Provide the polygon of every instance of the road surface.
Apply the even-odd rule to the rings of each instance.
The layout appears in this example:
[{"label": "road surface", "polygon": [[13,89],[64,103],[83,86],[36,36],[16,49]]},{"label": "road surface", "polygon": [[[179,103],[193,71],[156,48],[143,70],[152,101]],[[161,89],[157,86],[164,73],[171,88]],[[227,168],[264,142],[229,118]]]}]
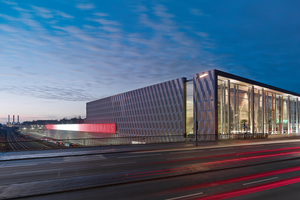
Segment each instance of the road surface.
[{"label": "road surface", "polygon": [[0,162],[0,198],[45,199],[165,199],[173,200],[180,199],[224,199],[228,198],[241,199],[299,199],[300,191],[296,189],[300,184],[300,142],[287,142],[286,143],[264,144],[245,146],[207,149],[179,150],[163,150],[139,151],[123,153],[115,153],[48,158],[30,159]]}]

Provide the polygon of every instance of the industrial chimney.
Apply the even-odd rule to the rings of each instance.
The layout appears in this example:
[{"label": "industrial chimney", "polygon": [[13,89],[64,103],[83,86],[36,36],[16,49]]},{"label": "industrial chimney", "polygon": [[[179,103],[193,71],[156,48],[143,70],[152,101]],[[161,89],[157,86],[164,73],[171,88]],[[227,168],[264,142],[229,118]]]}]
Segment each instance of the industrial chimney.
[{"label": "industrial chimney", "polygon": [[17,117],[17,123],[20,124],[19,119],[19,114]]},{"label": "industrial chimney", "polygon": [[10,123],[10,115],[8,115],[8,123]]},{"label": "industrial chimney", "polygon": [[15,116],[13,114],[13,124],[15,124]]}]

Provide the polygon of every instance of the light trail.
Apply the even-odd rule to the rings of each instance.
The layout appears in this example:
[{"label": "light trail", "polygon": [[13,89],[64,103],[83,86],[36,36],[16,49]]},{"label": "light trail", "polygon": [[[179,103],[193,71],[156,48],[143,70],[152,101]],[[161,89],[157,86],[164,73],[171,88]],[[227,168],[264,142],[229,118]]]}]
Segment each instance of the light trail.
[{"label": "light trail", "polygon": [[191,166],[175,168],[166,169],[142,172],[131,173],[119,175],[119,177],[123,177],[124,179],[133,178],[139,178],[148,176],[165,175],[173,173],[191,172],[192,171],[196,172],[197,171],[205,169],[203,168],[208,168],[217,163],[219,164],[223,164],[228,165],[228,162],[231,162],[232,165],[234,161],[235,162],[238,161],[238,162],[243,161],[243,162],[248,161],[253,162],[254,160],[270,158],[282,156],[288,156],[288,155],[300,153],[300,150],[298,151],[287,152],[268,155],[264,155],[254,156],[243,158],[228,159],[226,160],[216,161],[200,164],[196,164]]},{"label": "light trail", "polygon": [[298,183],[300,182],[300,176],[296,177],[295,177],[278,181],[261,185],[248,188],[244,189],[239,189],[234,191],[228,192],[223,193],[200,198],[193,198],[196,200],[200,199],[203,200],[214,200],[218,199],[219,200],[231,198],[249,194],[255,193],[259,192],[276,188],[293,184]]},{"label": "light trail", "polygon": [[182,159],[173,160],[163,161],[151,163],[140,164],[143,165],[162,164],[166,163],[179,162],[195,160],[202,159],[214,158],[223,157],[227,157],[241,155],[246,155],[262,153],[266,153],[280,151],[286,151],[291,150],[300,149],[300,147],[291,147],[287,148],[275,149],[267,150],[255,151],[239,153],[225,154],[219,155],[207,156],[201,157],[197,157]]}]

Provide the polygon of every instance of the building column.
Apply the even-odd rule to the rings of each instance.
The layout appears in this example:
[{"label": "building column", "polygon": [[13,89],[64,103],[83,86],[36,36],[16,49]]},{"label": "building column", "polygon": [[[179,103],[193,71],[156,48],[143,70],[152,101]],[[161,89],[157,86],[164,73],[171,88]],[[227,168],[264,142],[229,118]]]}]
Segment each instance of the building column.
[{"label": "building column", "polygon": [[237,98],[236,102],[237,102],[236,106],[237,114],[236,112],[237,116],[236,119],[237,117],[237,125],[238,123],[237,127],[238,126],[237,130],[239,134],[240,130],[240,118],[239,103],[239,85],[235,85],[237,86]]},{"label": "building column", "polygon": [[264,89],[262,89],[262,131],[263,135],[265,131],[264,129],[264,125],[265,111],[265,96]]},{"label": "building column", "polygon": [[228,80],[228,133],[229,135],[231,130],[230,123],[230,116],[231,118],[230,109],[230,80]]},{"label": "building column", "polygon": [[224,111],[224,88],[223,83],[221,83],[220,86],[220,92],[221,90],[220,95],[220,110],[221,108],[220,113],[221,117],[220,115],[221,123],[221,134],[223,134],[224,118],[224,113],[223,115]]},{"label": "building column", "polygon": [[236,120],[236,115],[237,117],[236,113],[237,114],[236,110],[237,112],[236,105],[236,101],[237,103],[236,98],[237,100],[236,95],[236,85],[234,85],[234,101],[233,105],[234,103],[233,110],[234,108],[233,114],[233,118],[234,130],[233,128],[235,135],[237,131],[236,123],[237,125]]},{"label": "building column", "polygon": [[298,114],[299,114],[298,111],[298,96],[296,99],[296,133],[298,133],[299,129],[298,124],[299,126],[298,119],[299,121]]},{"label": "building column", "polygon": [[226,124],[226,83],[224,80],[223,85],[223,106],[222,110],[223,114],[223,125],[222,123],[223,128],[223,132],[222,134],[226,133],[226,128],[225,130]]},{"label": "building column", "polygon": [[254,120],[255,122],[254,117],[254,86],[252,86],[251,93],[251,126],[252,132],[254,135]]},{"label": "building column", "polygon": [[269,118],[269,104],[268,106],[269,102],[269,96],[268,98],[269,94],[270,93],[266,92],[266,102],[265,107],[266,113],[265,111],[266,115],[266,126],[267,124],[266,131],[267,135],[269,132],[270,127]]},{"label": "building column", "polygon": [[274,103],[273,101],[274,105],[274,116],[273,114],[274,118],[273,117],[274,121],[273,119],[274,123],[273,122],[274,126],[273,124],[274,130],[276,132],[277,123],[276,125],[277,122],[276,113],[277,110],[276,107],[276,103],[277,99],[276,98],[276,94],[274,94]]},{"label": "building column", "polygon": [[287,108],[288,122],[288,134],[290,134],[290,96],[288,96],[287,103]]}]

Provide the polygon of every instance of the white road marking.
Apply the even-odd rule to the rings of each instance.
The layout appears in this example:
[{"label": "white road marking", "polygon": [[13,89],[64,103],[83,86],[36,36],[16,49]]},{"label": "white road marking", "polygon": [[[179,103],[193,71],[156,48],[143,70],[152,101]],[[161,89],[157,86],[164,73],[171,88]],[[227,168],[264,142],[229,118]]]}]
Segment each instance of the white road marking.
[{"label": "white road marking", "polygon": [[59,164],[64,163],[66,162],[51,162],[51,164]]},{"label": "white road marking", "polygon": [[136,155],[130,156],[116,157],[119,158],[127,158],[140,157],[152,156],[161,155],[161,152],[160,154],[156,154],[142,155]]},{"label": "white road marking", "polygon": [[166,160],[171,160],[184,159],[193,158],[197,158],[195,157],[177,157],[173,158],[169,158]]},{"label": "white road marking", "polygon": [[19,174],[23,174],[38,173],[43,172],[56,171],[60,171],[64,169],[52,169],[50,170],[41,170],[35,171],[21,172],[11,173],[15,175]]},{"label": "white road marking", "polygon": [[0,169],[4,168],[15,167],[20,167],[31,166],[38,165],[36,164],[24,164],[20,165],[11,165],[1,166]]},{"label": "white road marking", "polygon": [[100,165],[103,166],[109,166],[120,165],[131,164],[138,163],[136,162],[130,162],[126,163],[118,163],[112,164]]},{"label": "white road marking", "polygon": [[188,153],[186,154],[191,153],[195,153],[200,152],[205,150],[199,150],[191,152],[190,152],[187,150],[183,151],[177,152],[172,152],[169,154],[177,154]]},{"label": "white road marking", "polygon": [[182,196],[168,199],[165,200],[173,200],[180,199],[184,198],[198,195],[202,195],[204,193],[202,192],[198,193]]},{"label": "white road marking", "polygon": [[59,164],[63,163],[76,162],[91,161],[100,160],[104,160],[108,158],[105,158],[101,153],[100,155],[96,155],[80,156],[65,157],[64,156],[63,161],[55,162],[51,162],[51,164]]},{"label": "white road marking", "polygon": [[87,161],[100,160],[104,160],[108,158],[106,158],[101,154],[99,155],[93,155],[85,156],[65,157],[63,158],[64,162],[78,162]]},{"label": "white road marking", "polygon": [[246,183],[242,184],[244,185],[248,185],[252,184],[266,181],[271,180],[277,179],[279,177],[272,177],[274,178],[265,179],[257,181]]}]

